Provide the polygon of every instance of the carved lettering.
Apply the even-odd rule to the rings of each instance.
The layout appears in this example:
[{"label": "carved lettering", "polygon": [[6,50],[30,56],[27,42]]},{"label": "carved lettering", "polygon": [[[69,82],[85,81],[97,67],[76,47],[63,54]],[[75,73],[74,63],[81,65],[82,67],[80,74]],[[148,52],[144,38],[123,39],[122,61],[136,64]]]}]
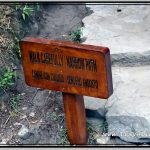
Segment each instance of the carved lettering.
[{"label": "carved lettering", "polygon": [[[67,76],[67,84],[71,85],[76,86],[87,88],[93,88],[98,89],[98,81],[96,80],[87,79],[76,76]],[[54,82],[64,83],[64,76],[61,74],[57,74],[45,72],[34,70],[32,70],[32,75],[36,80],[40,80],[42,79]]]},{"label": "carved lettering", "polygon": [[93,72],[97,72],[97,69],[96,60],[90,59],[86,59],[86,70],[92,71]]},{"label": "carved lettering", "polygon": [[68,56],[66,57],[67,61],[67,65],[69,68],[76,69],[87,70],[88,71],[97,72],[97,69],[96,60],[92,59],[87,59],[75,57]]},{"label": "carved lettering", "polygon": [[42,79],[49,80],[49,81],[63,83],[64,81],[64,76],[61,74],[57,74],[45,72],[34,70],[32,70],[32,77],[33,77],[38,80]]},{"label": "carved lettering", "polygon": [[82,82],[80,77],[72,76],[67,76],[67,83],[70,85],[78,86],[82,86]]},{"label": "carved lettering", "polygon": [[67,65],[69,68],[76,69],[83,69],[81,70],[85,69],[84,60],[83,58],[80,58],[67,56],[66,58],[67,60]]},{"label": "carved lettering", "polygon": [[97,80],[83,79],[83,86],[85,87],[94,88],[98,89],[98,81]]},{"label": "carved lettering", "polygon": [[59,54],[54,54],[39,52],[35,52],[29,51],[29,56],[30,62],[35,63],[39,63],[50,64],[56,66],[63,66],[64,61],[63,59],[63,55]]}]

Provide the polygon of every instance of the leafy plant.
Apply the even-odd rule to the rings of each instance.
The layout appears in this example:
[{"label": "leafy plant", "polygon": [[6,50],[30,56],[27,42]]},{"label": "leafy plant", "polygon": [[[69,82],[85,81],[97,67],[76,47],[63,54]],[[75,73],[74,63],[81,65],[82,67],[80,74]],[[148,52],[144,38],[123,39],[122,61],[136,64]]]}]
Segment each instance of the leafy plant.
[{"label": "leafy plant", "polygon": [[14,84],[13,79],[15,76],[15,72],[14,72],[9,68],[7,68],[4,72],[4,73],[0,79],[0,87],[6,89],[13,85]]},{"label": "leafy plant", "polygon": [[80,28],[76,29],[76,30],[71,32],[70,34],[71,38],[74,42],[81,42],[82,29]]},{"label": "leafy plant", "polygon": [[21,15],[24,21],[25,21],[28,16],[29,18],[34,10],[33,8],[28,6],[27,3],[23,8],[21,4],[20,6],[18,2],[16,5],[16,10],[19,10],[21,13]]},{"label": "leafy plant", "polygon": [[34,10],[32,9],[34,8],[32,8],[27,5],[24,6],[26,7],[24,7],[22,12],[22,16],[25,21],[26,17],[29,17]]},{"label": "leafy plant", "polygon": [[18,96],[12,96],[14,97],[10,98],[9,103],[11,108],[12,108],[15,113],[19,112],[18,111],[18,106],[20,98],[20,95],[16,95]]},{"label": "leafy plant", "polygon": [[21,59],[21,54],[20,49],[18,44],[17,43],[14,47],[16,53],[19,59],[20,57]]}]

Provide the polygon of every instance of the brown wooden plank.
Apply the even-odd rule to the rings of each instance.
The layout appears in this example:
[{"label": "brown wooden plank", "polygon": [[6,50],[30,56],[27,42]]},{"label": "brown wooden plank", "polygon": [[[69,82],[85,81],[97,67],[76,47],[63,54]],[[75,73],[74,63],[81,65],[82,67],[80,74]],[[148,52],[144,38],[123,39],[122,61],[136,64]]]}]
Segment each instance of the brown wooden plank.
[{"label": "brown wooden plank", "polygon": [[83,96],[78,95],[74,94],[63,93],[63,99],[64,105],[65,117],[66,121],[67,129],[68,138],[71,144],[81,145],[82,144],[87,144],[87,140],[88,138],[87,136],[86,121],[85,111],[84,102]]},{"label": "brown wooden plank", "polygon": [[90,96],[101,98],[108,98],[113,92],[111,71],[110,54],[109,49],[106,47],[97,46],[81,44],[77,44],[72,42],[61,41],[57,41],[44,39],[40,39],[27,37],[20,42],[20,47],[22,55],[24,72],[25,76],[26,83],[31,86],[69,93]]}]

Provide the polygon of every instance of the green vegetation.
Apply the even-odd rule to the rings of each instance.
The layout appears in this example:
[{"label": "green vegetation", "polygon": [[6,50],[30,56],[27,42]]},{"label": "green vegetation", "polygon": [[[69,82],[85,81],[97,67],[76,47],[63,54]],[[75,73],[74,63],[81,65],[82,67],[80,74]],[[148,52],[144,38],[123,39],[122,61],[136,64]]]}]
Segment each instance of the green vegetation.
[{"label": "green vegetation", "polygon": [[96,144],[96,141],[95,136],[97,133],[89,123],[87,123],[87,130],[89,134],[88,143],[91,144]]},{"label": "green vegetation", "polygon": [[103,133],[107,133],[108,131],[108,124],[106,120],[104,122],[100,127]]},{"label": "green vegetation", "polygon": [[54,112],[50,114],[47,116],[47,120],[48,119],[52,121],[63,121],[64,120],[64,116],[62,115],[57,115],[56,112]]},{"label": "green vegetation", "polygon": [[33,8],[32,8],[27,5],[25,5],[22,11],[22,17],[25,21],[26,17],[30,17],[33,11],[34,11]]},{"label": "green vegetation", "polygon": [[20,12],[23,19],[25,22],[26,18],[27,18],[31,16],[33,11],[34,11],[34,9],[28,5],[26,4],[23,6],[21,3],[20,6],[17,2],[16,6],[16,10],[18,10]]},{"label": "green vegetation", "polygon": [[9,103],[10,107],[12,108],[15,113],[16,113],[20,110],[18,110],[18,106],[20,98],[20,95],[16,95],[18,96],[14,95],[12,96],[14,97],[10,98]]},{"label": "green vegetation", "polygon": [[21,39],[17,36],[15,36],[14,39],[13,47],[14,51],[19,59],[21,59],[21,54],[19,44],[19,39]]},{"label": "green vegetation", "polygon": [[71,32],[70,35],[70,36],[72,40],[72,41],[80,43],[78,42],[81,42],[82,28],[77,28],[76,30]]},{"label": "green vegetation", "polygon": [[70,143],[67,136],[67,132],[66,128],[62,126],[60,129],[59,134],[60,138],[58,142],[56,143],[63,145],[69,145]]},{"label": "green vegetation", "polygon": [[14,83],[14,81],[13,80],[16,75],[15,72],[14,72],[9,68],[7,68],[4,72],[0,79],[0,88],[7,89],[11,87]]}]

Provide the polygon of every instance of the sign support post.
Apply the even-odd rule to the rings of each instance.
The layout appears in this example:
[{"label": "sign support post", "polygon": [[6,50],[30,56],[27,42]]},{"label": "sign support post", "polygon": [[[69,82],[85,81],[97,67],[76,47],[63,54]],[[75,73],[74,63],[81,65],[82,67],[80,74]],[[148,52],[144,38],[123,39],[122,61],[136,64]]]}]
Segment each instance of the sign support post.
[{"label": "sign support post", "polygon": [[86,121],[85,109],[83,96],[74,94],[63,93],[63,97],[64,107],[66,121],[67,129],[68,138],[71,144],[81,145],[82,144],[87,144],[87,140],[88,138],[87,136]]}]

